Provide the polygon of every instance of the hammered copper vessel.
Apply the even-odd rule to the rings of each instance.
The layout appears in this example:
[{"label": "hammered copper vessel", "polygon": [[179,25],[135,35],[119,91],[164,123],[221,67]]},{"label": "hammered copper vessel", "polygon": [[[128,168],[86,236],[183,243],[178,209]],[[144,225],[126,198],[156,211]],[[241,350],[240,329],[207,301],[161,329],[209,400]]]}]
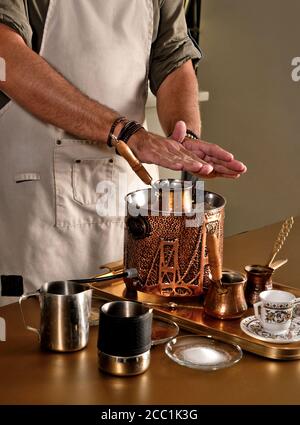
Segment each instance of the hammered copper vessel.
[{"label": "hammered copper vessel", "polygon": [[[186,188],[180,184],[180,180],[167,180],[170,184],[166,199],[161,200],[161,192],[150,189],[139,190],[126,196],[127,214],[125,229],[124,268],[136,268],[139,276],[137,280],[126,282],[127,288],[162,296],[171,297],[198,296],[209,286],[209,269],[206,245],[206,238],[209,224],[213,229],[219,240],[220,257],[223,257],[223,235],[225,199],[220,195],[193,187],[192,192],[190,186]],[[178,199],[178,190],[182,191],[182,197]],[[175,209],[176,205],[181,206],[181,211]]]},{"label": "hammered copper vessel", "polygon": [[239,272],[231,271],[223,271],[222,274],[221,284],[219,286],[214,282],[209,288],[204,303],[204,312],[209,315],[218,319],[233,319],[241,317],[247,309],[247,305],[244,293],[244,287],[246,280],[245,276]]}]

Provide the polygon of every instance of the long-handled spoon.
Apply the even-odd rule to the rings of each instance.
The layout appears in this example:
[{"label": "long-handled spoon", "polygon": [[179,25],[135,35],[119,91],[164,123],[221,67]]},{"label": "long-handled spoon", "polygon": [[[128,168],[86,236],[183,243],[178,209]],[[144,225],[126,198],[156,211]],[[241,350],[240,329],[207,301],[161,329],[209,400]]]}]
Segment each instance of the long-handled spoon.
[{"label": "long-handled spoon", "polygon": [[267,266],[270,266],[273,262],[276,256],[281,249],[294,223],[294,219],[291,215],[291,217],[284,221],[273,247],[270,257],[269,261],[267,262]]},{"label": "long-handled spoon", "polygon": [[270,264],[269,267],[271,267],[274,271],[276,270],[287,263],[288,261],[288,259],[279,259],[281,260],[277,260]]}]

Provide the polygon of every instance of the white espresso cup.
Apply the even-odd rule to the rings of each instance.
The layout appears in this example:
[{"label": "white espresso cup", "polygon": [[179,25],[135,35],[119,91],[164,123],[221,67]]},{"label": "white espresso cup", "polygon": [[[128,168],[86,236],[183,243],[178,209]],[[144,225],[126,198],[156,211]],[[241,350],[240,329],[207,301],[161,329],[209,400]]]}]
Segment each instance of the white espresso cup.
[{"label": "white espresso cup", "polygon": [[261,300],[253,305],[256,318],[259,319],[264,330],[272,334],[280,334],[286,332],[290,328],[294,310],[300,302],[300,298],[297,298],[292,294],[288,292],[279,290],[268,290],[260,293],[259,298]]}]

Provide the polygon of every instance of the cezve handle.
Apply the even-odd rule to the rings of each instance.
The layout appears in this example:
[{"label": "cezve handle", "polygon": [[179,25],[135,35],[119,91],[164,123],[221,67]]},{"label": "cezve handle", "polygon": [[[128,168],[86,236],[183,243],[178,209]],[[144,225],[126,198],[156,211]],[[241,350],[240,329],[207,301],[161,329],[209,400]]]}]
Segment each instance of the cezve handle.
[{"label": "cezve handle", "polygon": [[103,276],[92,278],[72,279],[71,282],[79,283],[81,284],[96,283],[105,282],[110,280],[114,280],[118,278],[124,278],[133,279],[138,277],[138,274],[137,269],[133,268],[129,268],[131,269],[125,269],[123,272],[115,274],[108,275],[106,274]]},{"label": "cezve handle", "polygon": [[222,263],[219,248],[219,242],[218,238],[216,234],[208,231],[207,238],[207,244],[209,263],[211,271],[213,281],[221,283],[222,277]]},{"label": "cezve handle", "polygon": [[121,140],[115,140],[114,145],[116,148],[118,152],[128,163],[133,170],[144,183],[150,186],[152,182],[152,178],[140,161],[139,161],[133,153],[131,149]]}]

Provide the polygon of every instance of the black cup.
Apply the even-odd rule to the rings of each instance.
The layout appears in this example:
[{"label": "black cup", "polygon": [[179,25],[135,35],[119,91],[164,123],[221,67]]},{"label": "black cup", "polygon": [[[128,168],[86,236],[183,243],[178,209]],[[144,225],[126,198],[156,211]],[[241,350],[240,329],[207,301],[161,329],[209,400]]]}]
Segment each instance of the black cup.
[{"label": "black cup", "polygon": [[115,301],[104,304],[100,309],[98,343],[99,365],[100,369],[110,373],[121,375],[128,375],[142,373],[149,366],[150,356],[152,325],[152,310],[140,303],[129,301]]}]

